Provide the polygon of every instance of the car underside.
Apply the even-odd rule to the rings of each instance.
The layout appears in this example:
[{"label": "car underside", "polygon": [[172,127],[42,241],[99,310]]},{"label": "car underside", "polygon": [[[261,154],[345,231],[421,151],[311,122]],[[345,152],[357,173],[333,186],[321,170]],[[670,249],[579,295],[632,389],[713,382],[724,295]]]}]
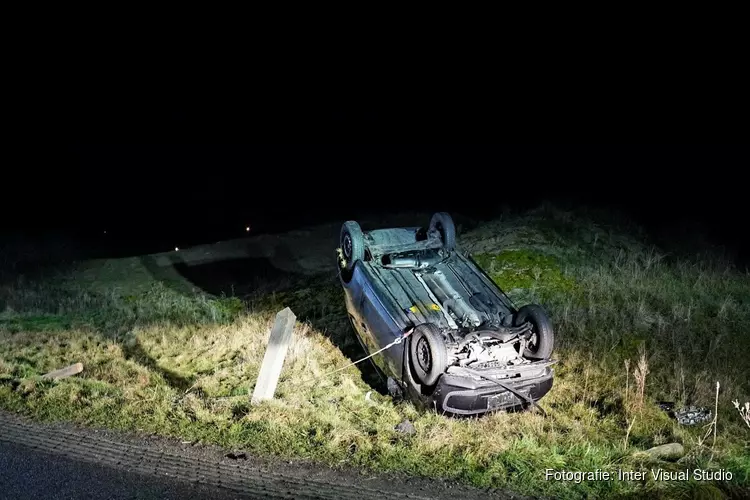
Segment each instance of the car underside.
[{"label": "car underside", "polygon": [[468,255],[449,249],[419,228],[398,228],[371,231],[363,235],[364,251],[349,277],[343,277],[347,306],[354,326],[365,348],[371,352],[393,340],[394,333],[407,332],[410,338],[405,343],[374,357],[375,364],[385,375],[392,378],[404,393],[441,411],[457,415],[471,415],[502,409],[528,407],[550,390],[553,377],[550,360],[552,329],[540,306],[531,305],[516,309],[512,303]]}]

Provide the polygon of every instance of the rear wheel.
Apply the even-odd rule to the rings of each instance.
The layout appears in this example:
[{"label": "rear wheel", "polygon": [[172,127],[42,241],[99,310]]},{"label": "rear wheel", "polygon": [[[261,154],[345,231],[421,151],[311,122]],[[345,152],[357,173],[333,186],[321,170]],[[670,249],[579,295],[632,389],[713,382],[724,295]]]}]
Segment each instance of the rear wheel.
[{"label": "rear wheel", "polygon": [[454,250],[456,245],[456,232],[454,223],[450,215],[445,212],[438,212],[432,216],[429,228],[429,234],[434,234],[439,235],[444,249],[450,251]]},{"label": "rear wheel", "polygon": [[527,322],[531,323],[532,329],[528,344],[524,352],[524,356],[531,359],[547,359],[551,356],[554,345],[554,332],[551,321],[541,306],[535,304],[531,304],[521,307],[518,311],[514,320],[515,326],[520,326]]},{"label": "rear wheel", "polygon": [[430,386],[435,384],[441,374],[445,371],[447,364],[447,351],[443,337],[439,330],[433,324],[424,324],[415,328],[409,343],[409,351],[412,368],[418,382],[423,385]]},{"label": "rear wheel", "polygon": [[343,267],[348,271],[352,271],[355,265],[358,260],[364,260],[364,240],[362,231],[360,225],[355,221],[348,221],[343,224],[340,235],[340,243],[343,263]]}]

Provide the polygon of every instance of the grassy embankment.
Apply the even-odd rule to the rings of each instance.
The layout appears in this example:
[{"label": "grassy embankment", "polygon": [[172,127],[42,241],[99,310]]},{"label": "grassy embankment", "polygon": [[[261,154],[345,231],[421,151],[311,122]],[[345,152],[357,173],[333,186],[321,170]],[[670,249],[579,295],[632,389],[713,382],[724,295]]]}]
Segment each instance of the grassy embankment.
[{"label": "grassy embankment", "polygon": [[[675,497],[707,494],[741,496],[750,488],[750,433],[730,401],[750,396],[750,277],[727,264],[704,259],[674,258],[644,244],[633,229],[617,229],[550,208],[487,223],[462,235],[460,242],[517,303],[540,302],[551,313],[558,334],[554,357],[560,360],[553,389],[541,402],[549,416],[536,413],[498,414],[471,420],[450,419],[374,393],[355,367],[302,387],[299,382],[345,364],[358,352],[343,307],[342,293],[333,276],[296,281],[286,279],[282,290],[241,300],[189,293],[177,274],[156,279],[134,259],[93,262],[48,279],[4,276],[0,297],[0,407],[44,419],[67,420],[122,429],[141,430],[252,451],[418,474],[456,478],[480,486],[504,487],[523,493],[566,497],[659,494]],[[250,407],[247,396],[258,373],[268,332],[276,311],[289,305],[300,318],[274,401]],[[678,470],[698,468],[726,468],[734,473],[732,482],[545,482],[544,468],[584,471],[657,469]],[[707,429],[679,426],[654,404],[662,400],[713,406],[717,380],[720,384],[717,436],[704,439]],[[642,453],[644,449],[671,441],[684,444],[687,454],[677,462],[652,460]],[[79,361],[86,365],[82,375],[57,382],[41,381],[42,373]],[[415,435],[398,435],[393,427],[405,418],[415,423]]]}]

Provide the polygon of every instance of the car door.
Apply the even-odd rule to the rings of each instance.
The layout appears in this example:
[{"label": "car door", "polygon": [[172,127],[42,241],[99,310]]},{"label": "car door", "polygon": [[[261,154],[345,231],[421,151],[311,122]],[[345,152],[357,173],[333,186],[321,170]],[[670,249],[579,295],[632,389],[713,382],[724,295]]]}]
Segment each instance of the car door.
[{"label": "car door", "polygon": [[[401,332],[386,304],[385,298],[379,295],[383,292],[373,286],[370,280],[364,280],[361,307],[365,341],[370,352],[375,352],[390,344],[400,336]],[[381,353],[374,356],[373,361],[385,374],[400,379],[402,369],[403,349],[403,344],[398,344]]]},{"label": "car door", "polygon": [[[399,326],[386,306],[384,298],[379,296],[384,292],[372,284],[375,278],[363,263],[357,263],[350,281],[344,283],[346,305],[350,320],[357,334],[358,339],[367,353],[372,354],[389,344],[401,335],[404,325]],[[384,374],[398,378],[402,375],[403,344],[397,344],[382,353],[373,356],[372,361]]]}]

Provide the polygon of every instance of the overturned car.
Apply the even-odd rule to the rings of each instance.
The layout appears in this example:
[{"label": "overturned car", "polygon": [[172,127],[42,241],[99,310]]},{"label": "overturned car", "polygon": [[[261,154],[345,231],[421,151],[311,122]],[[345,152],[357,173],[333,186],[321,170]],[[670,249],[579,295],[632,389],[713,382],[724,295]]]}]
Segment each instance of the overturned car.
[{"label": "overturned car", "polygon": [[442,212],[433,215],[428,227],[378,229],[364,232],[356,221],[344,222],[341,231],[339,257],[339,277],[344,289],[348,314],[359,339],[380,373],[387,378],[390,393],[402,393],[414,401],[453,415],[475,415],[501,409],[520,409],[533,405],[552,388],[553,376],[551,354],[554,342],[553,327],[543,309],[534,304],[516,308],[505,294],[478,266],[471,258],[457,250],[455,225],[449,214]]}]

